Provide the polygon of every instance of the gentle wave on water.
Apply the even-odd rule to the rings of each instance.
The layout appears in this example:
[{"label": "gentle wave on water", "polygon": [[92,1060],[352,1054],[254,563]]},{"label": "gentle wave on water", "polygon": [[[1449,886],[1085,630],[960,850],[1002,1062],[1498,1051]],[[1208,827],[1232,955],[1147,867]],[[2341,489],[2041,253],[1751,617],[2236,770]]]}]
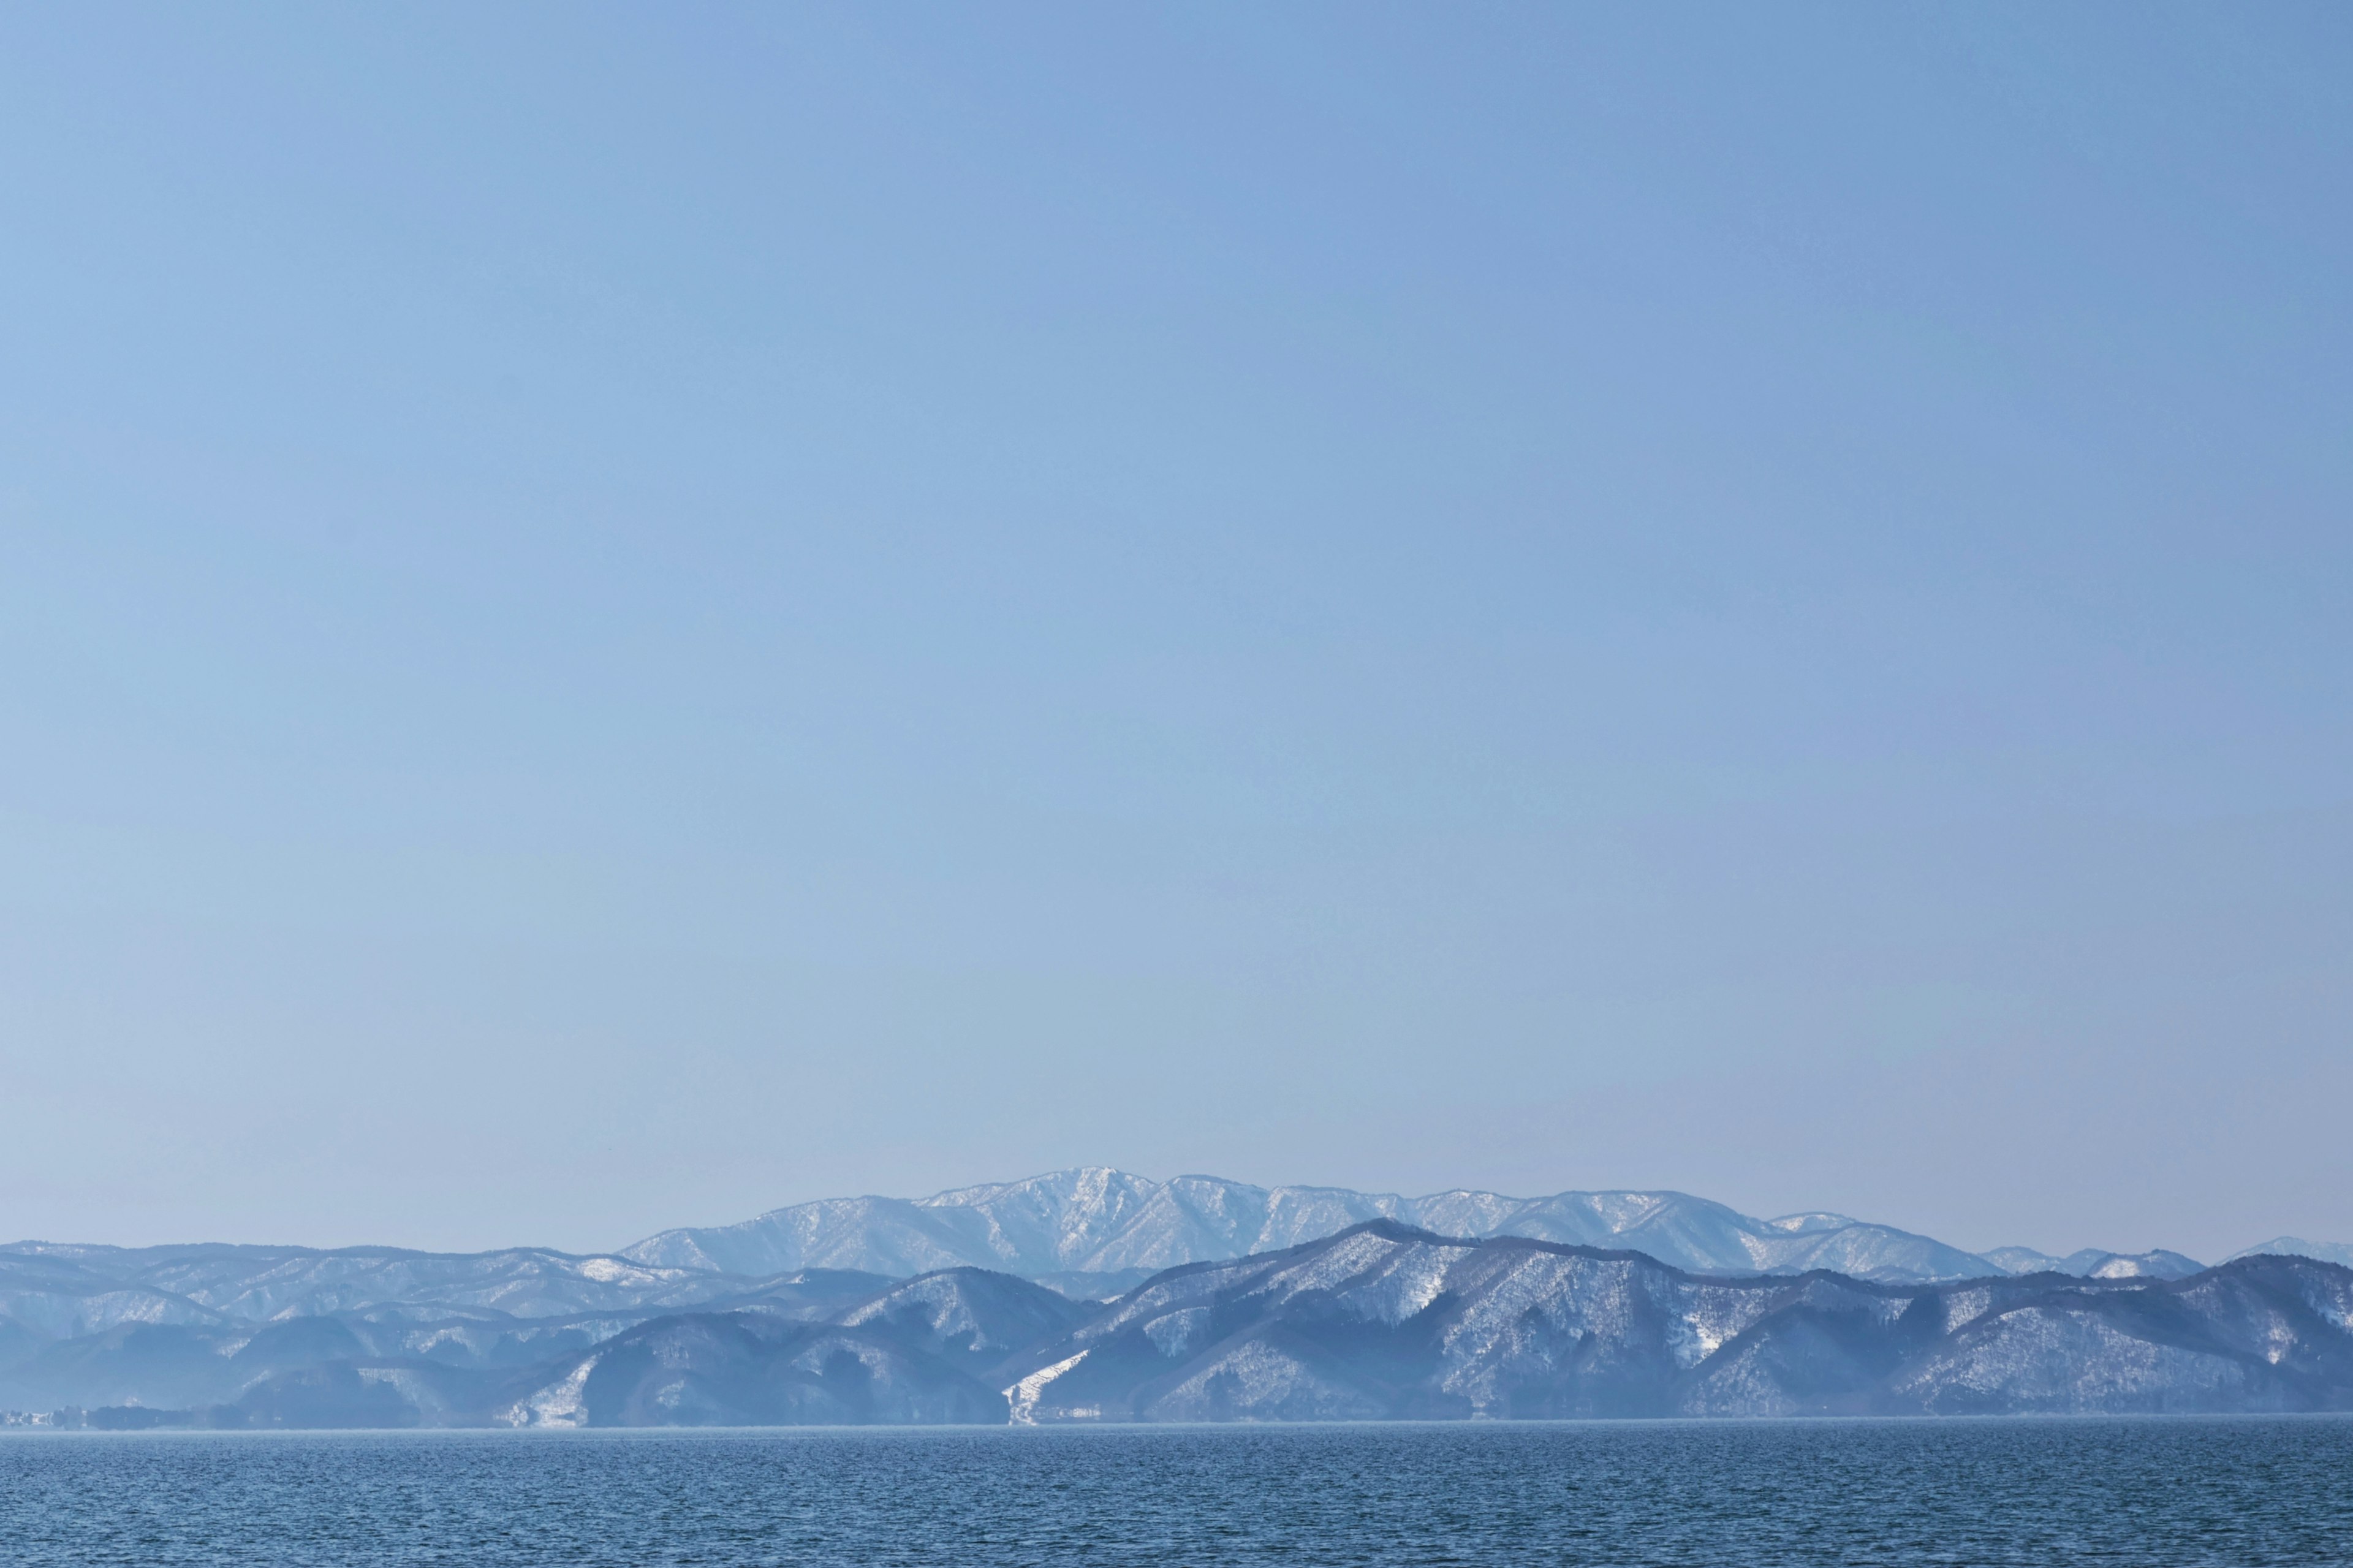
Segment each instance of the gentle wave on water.
[{"label": "gentle wave on water", "polygon": [[0,1557],[14,1565],[569,1565],[934,1564],[1687,1564],[1698,1568],[1842,1564],[2339,1564],[2353,1563],[2353,1418],[2155,1419],[575,1434],[32,1435],[0,1437]]}]

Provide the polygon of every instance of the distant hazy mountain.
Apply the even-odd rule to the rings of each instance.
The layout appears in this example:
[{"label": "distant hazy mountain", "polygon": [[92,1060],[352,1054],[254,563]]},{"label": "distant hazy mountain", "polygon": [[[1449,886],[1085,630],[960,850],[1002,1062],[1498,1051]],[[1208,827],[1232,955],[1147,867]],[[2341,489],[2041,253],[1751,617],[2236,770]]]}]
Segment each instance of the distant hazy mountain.
[{"label": "distant hazy mountain", "polygon": [[2303,1257],[2353,1267],[2353,1245],[2336,1243],[2316,1243],[2292,1237],[2282,1237],[2233,1255],[2233,1259],[2264,1255]]},{"label": "distant hazy mountain", "polygon": [[2182,1254],[2163,1249],[2137,1254],[2118,1254],[2091,1247],[2060,1258],[2020,1246],[1994,1249],[1982,1256],[2012,1275],[2050,1272],[2095,1279],[2151,1278],[2171,1279],[2186,1278],[2202,1270],[2206,1266]]},{"label": "distant hazy mountain", "polygon": [[252,1321],[403,1304],[478,1309],[522,1318],[683,1305],[709,1300],[712,1283],[704,1271],[651,1268],[612,1257],[577,1257],[534,1247],[471,1254],[433,1254],[382,1247],[327,1249],[202,1244],[130,1248],[36,1243],[0,1247],[0,1311],[21,1318],[20,1293],[34,1289],[52,1299],[51,1310],[68,1313],[50,1331],[128,1321],[187,1322]]},{"label": "distant hazy mountain", "polygon": [[0,1249],[0,1410],[48,1411],[62,1405],[132,1405],[182,1408],[272,1394],[289,1377],[297,1413],[327,1395],[303,1393],[302,1380],[338,1366],[382,1396],[385,1380],[409,1384],[431,1406],[431,1387],[451,1376],[532,1366],[607,1341],[650,1317],[688,1305],[811,1313],[866,1299],[892,1282],[874,1275],[814,1270],[764,1280],[647,1268],[620,1260],[526,1250],[472,1255],[432,1255],[376,1248],[333,1250],[205,1246],[129,1249],[27,1245]]},{"label": "distant hazy mountain", "polygon": [[1673,1192],[1566,1193],[1533,1199],[1463,1190],[1415,1198],[1327,1187],[1263,1187],[1198,1174],[1160,1182],[1094,1166],[909,1199],[870,1197],[824,1200],[776,1210],[733,1226],[666,1231],[621,1250],[620,1257],[646,1266],[760,1276],[819,1266],[897,1275],[953,1267],[980,1267],[1110,1293],[1162,1268],[1290,1247],[1377,1217],[1469,1239],[1509,1235],[1564,1243],[1629,1247],[1691,1271],[1790,1274],[1818,1268],[1890,1282],[1960,1279],[2007,1272],[1986,1258],[1897,1228],[1820,1212],[1759,1220],[1705,1200]]},{"label": "distant hazy mountain", "polygon": [[[488,1322],[618,1316],[631,1321],[657,1312],[737,1299],[747,1300],[794,1291],[823,1270],[756,1279],[698,1270],[652,1268],[613,1257],[580,1257],[530,1247],[474,1254],[437,1254],[376,1247],[331,1249],[203,1245],[132,1248],[23,1243],[0,1247],[0,1344],[10,1327],[42,1339],[71,1338],[127,1323],[232,1329],[297,1317],[362,1312],[391,1322],[462,1318]],[[861,1273],[852,1284],[870,1289],[884,1280]]]}]

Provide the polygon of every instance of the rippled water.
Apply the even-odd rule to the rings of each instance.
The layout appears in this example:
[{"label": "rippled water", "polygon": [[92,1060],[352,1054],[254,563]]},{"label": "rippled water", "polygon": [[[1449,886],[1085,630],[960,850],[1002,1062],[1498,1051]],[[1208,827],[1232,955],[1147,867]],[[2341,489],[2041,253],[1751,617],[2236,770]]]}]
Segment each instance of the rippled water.
[{"label": "rippled water", "polygon": [[0,1559],[13,1564],[2037,1564],[2353,1563],[2353,1419],[2322,1418],[1760,1423],[854,1432],[400,1435],[31,1434],[0,1436]]}]

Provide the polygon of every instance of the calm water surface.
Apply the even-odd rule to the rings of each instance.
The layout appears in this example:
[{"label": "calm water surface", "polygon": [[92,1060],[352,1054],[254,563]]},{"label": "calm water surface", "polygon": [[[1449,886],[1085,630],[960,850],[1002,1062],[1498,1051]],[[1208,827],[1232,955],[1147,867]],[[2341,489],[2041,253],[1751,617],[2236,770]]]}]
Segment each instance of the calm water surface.
[{"label": "calm water surface", "polygon": [[2353,1564],[2353,1418],[2289,1418],[856,1432],[399,1435],[22,1434],[0,1436],[0,1560],[12,1565],[745,1564]]}]

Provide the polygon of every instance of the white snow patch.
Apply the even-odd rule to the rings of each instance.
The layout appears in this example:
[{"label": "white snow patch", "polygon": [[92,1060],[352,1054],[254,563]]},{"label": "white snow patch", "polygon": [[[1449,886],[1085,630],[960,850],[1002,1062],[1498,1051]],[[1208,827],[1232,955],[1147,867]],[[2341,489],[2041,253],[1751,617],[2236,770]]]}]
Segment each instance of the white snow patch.
[{"label": "white snow patch", "polygon": [[570,1374],[499,1413],[496,1419],[513,1426],[585,1426],[589,1416],[585,1405],[585,1385],[598,1358],[592,1356],[585,1359]]},{"label": "white snow patch", "polygon": [[1187,1353],[1196,1341],[1202,1337],[1208,1325],[1210,1313],[1208,1308],[1194,1307],[1173,1311],[1154,1319],[1144,1325],[1144,1331],[1161,1355],[1174,1359]]},{"label": "white snow patch", "polygon": [[1082,1351],[1076,1354],[1031,1373],[1002,1391],[1010,1404],[1010,1421],[1020,1424],[1035,1424],[1037,1408],[1044,1390],[1052,1382],[1073,1368],[1085,1359],[1089,1352]]}]

